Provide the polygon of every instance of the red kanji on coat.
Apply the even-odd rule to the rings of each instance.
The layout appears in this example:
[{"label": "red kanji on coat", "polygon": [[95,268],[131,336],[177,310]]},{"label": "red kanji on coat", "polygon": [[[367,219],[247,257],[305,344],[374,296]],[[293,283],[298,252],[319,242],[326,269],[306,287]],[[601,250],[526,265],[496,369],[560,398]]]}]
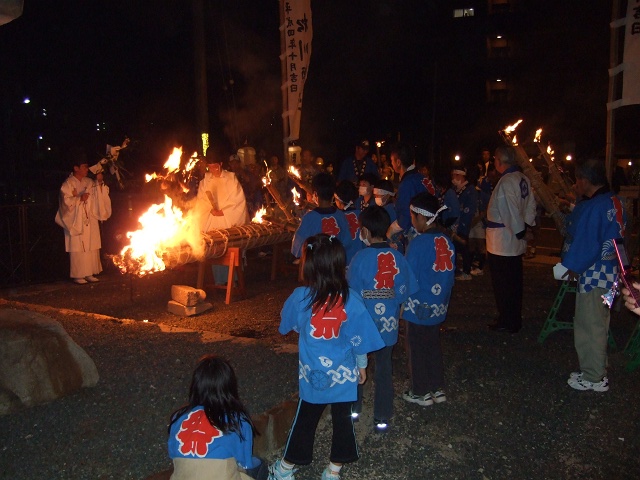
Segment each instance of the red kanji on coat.
[{"label": "red kanji on coat", "polygon": [[620,231],[620,238],[624,237],[625,233],[625,227],[623,215],[623,208],[622,204],[617,196],[612,197],[614,207],[616,212],[615,217],[617,223],[618,223]]},{"label": "red kanji on coat", "polygon": [[450,248],[446,238],[442,236],[437,236],[434,240],[436,253],[435,257],[435,261],[432,269],[437,272],[451,271],[454,267],[454,251]]},{"label": "red kanji on coat", "polygon": [[311,334],[313,338],[330,340],[339,336],[341,324],[348,318],[341,298],[330,310],[327,311],[328,301],[321,307],[313,310],[310,323],[312,330]]},{"label": "red kanji on coat", "polygon": [[394,278],[399,272],[394,255],[390,252],[384,252],[377,255],[378,268],[374,280],[375,280],[374,287],[376,289],[390,288],[390,289],[394,288]]},{"label": "red kanji on coat", "polygon": [[355,240],[357,236],[358,232],[359,225],[358,218],[355,212],[347,212],[349,213],[345,213],[349,228],[352,241],[353,240]]},{"label": "red kanji on coat", "polygon": [[184,455],[194,455],[198,457],[204,457],[207,455],[209,446],[215,439],[222,436],[222,432],[215,427],[211,425],[206,416],[204,410],[197,410],[190,413],[181,424],[180,429],[176,435],[176,437],[180,444],[179,451]]},{"label": "red kanji on coat", "polygon": [[329,235],[335,235],[337,236],[340,232],[340,227],[338,226],[336,218],[331,216],[329,217],[325,217],[321,219],[322,223],[321,222],[321,227],[322,233]]},{"label": "red kanji on coat", "polygon": [[422,181],[422,184],[431,195],[435,195],[435,188],[433,184],[429,178],[425,177],[424,177]]}]

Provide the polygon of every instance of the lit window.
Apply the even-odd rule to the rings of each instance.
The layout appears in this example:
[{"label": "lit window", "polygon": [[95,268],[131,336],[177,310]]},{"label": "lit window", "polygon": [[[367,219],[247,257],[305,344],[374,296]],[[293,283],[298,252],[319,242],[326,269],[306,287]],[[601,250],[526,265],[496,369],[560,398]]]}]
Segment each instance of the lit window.
[{"label": "lit window", "polygon": [[470,17],[474,16],[474,9],[472,8],[466,8],[464,9],[454,9],[454,13],[453,14],[454,18]]}]

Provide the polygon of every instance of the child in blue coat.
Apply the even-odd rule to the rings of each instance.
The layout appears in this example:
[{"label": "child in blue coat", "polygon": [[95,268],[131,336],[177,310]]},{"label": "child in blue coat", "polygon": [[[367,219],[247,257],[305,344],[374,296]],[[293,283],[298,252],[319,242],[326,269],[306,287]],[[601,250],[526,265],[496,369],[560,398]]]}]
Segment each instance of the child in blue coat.
[{"label": "child in blue coat", "polygon": [[326,480],[338,479],[342,464],[358,460],[358,452],[351,414],[352,403],[357,399],[357,385],[366,380],[367,353],[380,349],[384,344],[362,300],[354,291],[350,290],[345,276],[346,256],[344,248],[337,238],[324,234],[318,234],[307,239],[304,245],[302,257],[302,278],[305,286],[296,288],[284,305],[281,315],[280,333],[285,334],[295,330],[299,335],[299,399],[298,408],[282,458],[269,468],[271,480],[294,479],[294,465],[307,465],[312,462],[314,438],[317,425],[326,406],[330,404],[333,429],[330,462],[321,476]]},{"label": "child in blue coat", "polygon": [[447,206],[440,206],[437,198],[427,193],[423,193],[413,198],[410,205],[411,221],[418,234],[408,246],[406,258],[418,280],[419,290],[410,296],[404,305],[403,317],[407,322],[407,334],[411,375],[411,388],[403,394],[404,400],[424,406],[428,406],[446,401],[444,390],[444,367],[439,335],[440,324],[445,320],[455,276],[455,247],[449,237],[440,231],[436,221],[438,214]]},{"label": "child in blue coat", "polygon": [[247,479],[255,478],[261,480],[267,477],[267,465],[258,458],[252,455],[253,441],[255,430],[250,415],[239,399],[237,381],[234,371],[230,364],[222,358],[208,354],[200,359],[194,371],[190,386],[188,403],[172,414],[169,428],[168,451],[174,465],[172,480],[203,478],[214,480]]},{"label": "child in blue coat", "polygon": [[[373,205],[363,210],[359,217],[361,239],[367,247],[356,254],[350,265],[347,277],[351,288],[360,294],[385,343],[385,347],[373,353],[375,361],[374,420],[374,432],[381,433],[386,432],[393,412],[392,350],[398,339],[398,327],[401,306],[409,296],[418,290],[418,284],[413,272],[402,254],[391,247],[386,240],[386,233],[391,223],[390,218],[384,207]],[[354,407],[354,419],[361,412],[362,388],[358,387],[358,401]]]}]

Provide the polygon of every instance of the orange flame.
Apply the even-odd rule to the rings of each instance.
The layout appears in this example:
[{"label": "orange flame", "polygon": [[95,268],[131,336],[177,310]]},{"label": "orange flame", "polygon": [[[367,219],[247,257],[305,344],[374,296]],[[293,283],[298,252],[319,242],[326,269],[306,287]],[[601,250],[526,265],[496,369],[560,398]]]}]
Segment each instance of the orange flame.
[{"label": "orange flame", "polygon": [[140,277],[165,270],[166,266],[162,258],[163,252],[186,244],[190,247],[194,256],[202,256],[204,252],[204,241],[200,228],[200,215],[202,215],[198,208],[187,209],[183,212],[180,208],[175,207],[170,197],[165,194],[164,203],[151,205],[147,211],[140,216],[139,221],[141,228],[126,235],[130,243],[122,249],[119,255],[113,256],[113,261],[122,273],[132,273]]},{"label": "orange flame", "polygon": [[298,178],[299,179],[301,179],[301,176],[299,170],[292,166],[290,166],[288,170],[288,172],[292,174]]},{"label": "orange flame", "polygon": [[521,119],[519,119],[515,124],[505,127],[505,129],[503,130],[506,134],[510,134],[514,132],[515,130],[523,120]]},{"label": "orange flame", "polygon": [[194,169],[195,166],[199,160],[197,152],[194,152],[188,161],[185,167],[185,172],[189,172]]},{"label": "orange flame", "polygon": [[538,130],[537,128],[534,138],[534,143],[539,143],[541,139],[542,129],[543,128],[539,128]]},{"label": "orange flame", "polygon": [[264,223],[263,217],[267,212],[265,207],[261,207],[256,213],[253,219],[252,220],[253,223],[260,223],[258,224]]},{"label": "orange flame", "polygon": [[300,205],[299,200],[300,202],[300,195],[296,189],[292,187],[291,191],[293,195],[293,201],[296,206],[298,206]]},{"label": "orange flame", "polygon": [[179,170],[182,153],[182,147],[174,147],[173,151],[165,163],[163,168],[167,169],[169,173]]},{"label": "orange flame", "polygon": [[134,271],[140,276],[164,270],[166,267],[161,257],[164,244],[170,243],[179,233],[184,224],[182,211],[173,207],[171,199],[165,195],[165,204],[154,204],[139,219],[142,229],[127,234],[131,244],[123,248],[120,254],[121,259],[113,259],[116,264],[123,273],[131,271],[131,267],[135,265]]}]

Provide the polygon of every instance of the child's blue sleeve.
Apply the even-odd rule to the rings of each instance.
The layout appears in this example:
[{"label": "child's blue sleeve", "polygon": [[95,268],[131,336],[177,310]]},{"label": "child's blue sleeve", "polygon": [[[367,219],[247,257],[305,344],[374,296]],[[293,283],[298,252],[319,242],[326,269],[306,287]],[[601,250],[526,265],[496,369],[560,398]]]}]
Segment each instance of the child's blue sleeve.
[{"label": "child's blue sleeve", "polygon": [[250,424],[244,420],[241,425],[242,433],[244,438],[242,441],[238,436],[239,442],[238,451],[235,456],[236,461],[239,466],[245,469],[249,469],[255,467],[255,460],[253,456],[253,433]]},{"label": "child's blue sleeve", "polygon": [[298,287],[294,291],[285,302],[281,312],[281,322],[279,328],[279,332],[284,335],[293,330],[299,333],[298,319],[302,309],[302,302],[304,302],[304,293],[305,289]]}]

